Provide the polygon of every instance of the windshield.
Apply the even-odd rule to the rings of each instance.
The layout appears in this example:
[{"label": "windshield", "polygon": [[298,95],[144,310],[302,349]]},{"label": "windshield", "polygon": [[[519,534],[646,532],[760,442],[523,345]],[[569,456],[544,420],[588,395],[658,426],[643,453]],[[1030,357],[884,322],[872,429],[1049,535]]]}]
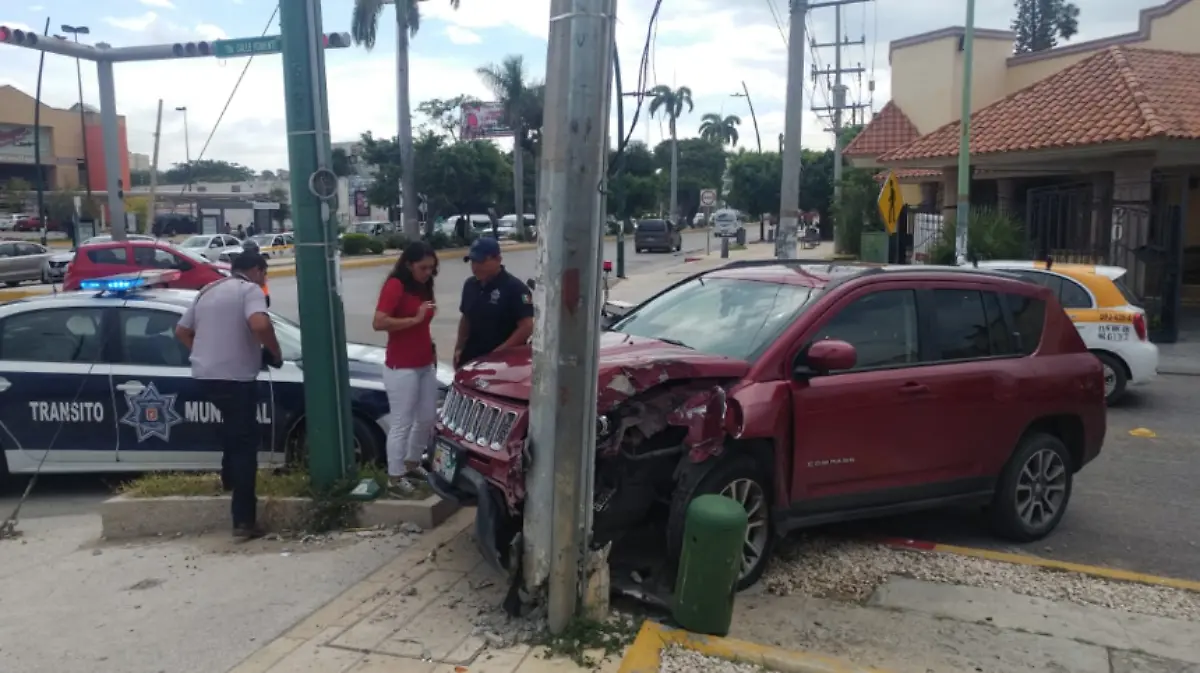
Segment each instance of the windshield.
[{"label": "windshield", "polygon": [[181,243],[180,247],[185,248],[207,248],[209,241],[209,237],[195,236],[197,237],[190,237]]},{"label": "windshield", "polygon": [[301,359],[301,341],[299,325],[277,314],[271,313],[270,316],[273,323],[283,359],[287,361],[297,361]]},{"label": "windshield", "polygon": [[661,220],[646,220],[638,223],[637,225],[637,229],[643,231],[665,231],[665,222]]},{"label": "windshield", "polygon": [[681,285],[651,300],[612,327],[612,331],[637,336],[657,339],[685,346],[697,351],[752,361],[795,319],[805,305],[819,291],[811,287],[740,279],[714,278],[698,278]]}]

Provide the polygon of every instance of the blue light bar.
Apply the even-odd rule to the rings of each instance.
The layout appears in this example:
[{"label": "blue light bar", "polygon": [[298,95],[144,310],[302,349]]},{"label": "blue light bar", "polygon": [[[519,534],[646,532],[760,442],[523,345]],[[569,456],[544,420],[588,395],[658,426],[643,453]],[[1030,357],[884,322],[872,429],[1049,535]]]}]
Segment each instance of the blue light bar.
[{"label": "blue light bar", "polygon": [[117,294],[126,293],[142,288],[165,284],[178,279],[181,275],[178,270],[148,270],[137,272],[120,274],[104,277],[82,280],[80,282],[80,289],[84,291],[92,291]]}]

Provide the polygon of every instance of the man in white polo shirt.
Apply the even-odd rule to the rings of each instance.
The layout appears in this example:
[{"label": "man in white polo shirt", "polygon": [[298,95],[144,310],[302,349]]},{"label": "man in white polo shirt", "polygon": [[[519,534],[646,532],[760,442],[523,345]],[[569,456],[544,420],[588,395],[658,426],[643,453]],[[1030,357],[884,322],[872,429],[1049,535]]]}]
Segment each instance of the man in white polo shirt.
[{"label": "man in white polo shirt", "polygon": [[231,511],[234,537],[245,540],[261,536],[256,520],[255,484],[260,435],[256,415],[258,403],[257,377],[265,362],[277,367],[282,364],[281,352],[269,314],[263,289],[268,265],[262,255],[244,253],[234,258],[231,277],[214,282],[203,289],[176,327],[177,338],[191,350],[192,377],[201,382],[208,399],[222,415],[221,439],[223,452],[222,479],[232,491]]}]

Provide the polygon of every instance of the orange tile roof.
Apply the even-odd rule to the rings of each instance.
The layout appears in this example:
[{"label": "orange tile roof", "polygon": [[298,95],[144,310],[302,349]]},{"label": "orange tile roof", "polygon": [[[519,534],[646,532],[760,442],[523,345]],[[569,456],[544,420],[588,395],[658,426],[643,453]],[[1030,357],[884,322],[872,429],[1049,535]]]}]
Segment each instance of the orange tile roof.
[{"label": "orange tile roof", "polygon": [[878,182],[882,182],[886,179],[889,172],[894,172],[898,181],[913,180],[917,180],[925,178],[942,178],[943,171],[939,169],[896,169],[891,171],[887,170],[883,170],[877,173],[873,177]]},{"label": "orange tile roof", "polygon": [[[1200,139],[1200,55],[1113,46],[973,113],[971,120],[971,156],[1158,139]],[[957,156],[960,130],[957,120],[878,158],[884,163]]]},{"label": "orange tile roof", "polygon": [[844,156],[876,157],[899,147],[920,137],[919,131],[902,110],[893,101],[889,101],[843,151]]}]

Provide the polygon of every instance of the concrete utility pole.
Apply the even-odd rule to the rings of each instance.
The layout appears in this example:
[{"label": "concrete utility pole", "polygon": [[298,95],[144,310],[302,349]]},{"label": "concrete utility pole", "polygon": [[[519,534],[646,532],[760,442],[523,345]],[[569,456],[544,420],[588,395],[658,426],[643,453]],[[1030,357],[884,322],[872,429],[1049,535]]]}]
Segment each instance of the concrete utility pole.
[{"label": "concrete utility pole", "polygon": [[803,99],[804,89],[804,61],[806,45],[805,32],[805,19],[808,9],[808,0],[790,0],[788,52],[788,72],[785,109],[785,127],[782,139],[782,171],[779,225],[775,240],[775,254],[778,259],[797,259],[797,238],[799,215],[799,190],[802,168],[802,127],[804,111]]},{"label": "concrete utility pole", "polygon": [[526,588],[548,588],[548,625],[553,633],[561,633],[575,614],[579,600],[581,568],[590,539],[597,412],[597,359],[599,336],[603,186],[617,0],[551,0],[542,163],[546,225],[539,227],[538,254],[543,276],[536,292],[531,419],[532,460],[529,469],[525,514],[523,568]]},{"label": "concrete utility pole", "polygon": [[970,183],[971,179],[970,156],[970,132],[973,66],[973,55],[975,0],[967,0],[967,13],[963,49],[963,69],[960,134],[958,162],[958,176],[956,222],[956,260],[960,263],[966,262],[969,250],[968,239],[970,208]]},{"label": "concrete utility pole", "polygon": [[743,94],[735,93],[731,96],[746,99],[752,119],[756,137],[757,151],[762,154],[762,146],[757,119],[748,88],[744,80],[741,82],[743,89]]},{"label": "concrete utility pole", "polygon": [[413,153],[412,134],[411,107],[408,72],[409,68],[409,46],[410,38],[408,13],[411,8],[408,0],[395,1],[397,28],[397,107],[398,139],[401,167],[401,187],[400,204],[403,233],[411,238],[419,237],[415,178],[415,166]]},{"label": "concrete utility pole", "polygon": [[307,441],[312,482],[317,489],[328,489],[347,475],[354,461],[344,317],[336,232],[331,213],[332,200],[336,195],[337,179],[331,169],[332,163],[324,52],[322,45],[320,0],[301,0],[281,3],[279,11],[282,47],[292,213],[297,241],[296,255],[299,305],[304,352],[314,354],[305,361],[305,396]]},{"label": "concrete utility pole", "polygon": [[153,231],[154,222],[156,215],[157,176],[160,146],[162,114],[163,110],[163,100],[159,99],[158,103],[152,160],[150,170],[150,185],[148,211],[147,217],[150,230]]},{"label": "concrete utility pole", "polygon": [[[834,168],[833,175],[834,197],[833,202],[835,206],[840,203],[843,168],[843,151],[842,132],[844,128],[844,114],[846,110],[855,110],[869,105],[859,104],[846,105],[846,92],[848,88],[843,82],[842,75],[847,74],[861,74],[867,71],[862,65],[852,68],[843,67],[842,52],[845,47],[865,44],[865,34],[861,40],[850,41],[843,33],[842,16],[843,5],[854,4],[873,0],[838,0],[812,6],[814,9],[833,6],[835,13],[835,41],[828,43],[811,43],[813,48],[833,47],[835,52],[833,69],[818,70],[814,65],[812,73],[814,85],[819,75],[833,76],[834,80],[832,88],[833,101],[831,106],[824,108],[813,107],[814,112],[827,112],[832,114],[832,130],[834,137]],[[841,252],[845,242],[843,236],[835,236],[835,250]],[[835,218],[835,227],[842,226]]]}]

